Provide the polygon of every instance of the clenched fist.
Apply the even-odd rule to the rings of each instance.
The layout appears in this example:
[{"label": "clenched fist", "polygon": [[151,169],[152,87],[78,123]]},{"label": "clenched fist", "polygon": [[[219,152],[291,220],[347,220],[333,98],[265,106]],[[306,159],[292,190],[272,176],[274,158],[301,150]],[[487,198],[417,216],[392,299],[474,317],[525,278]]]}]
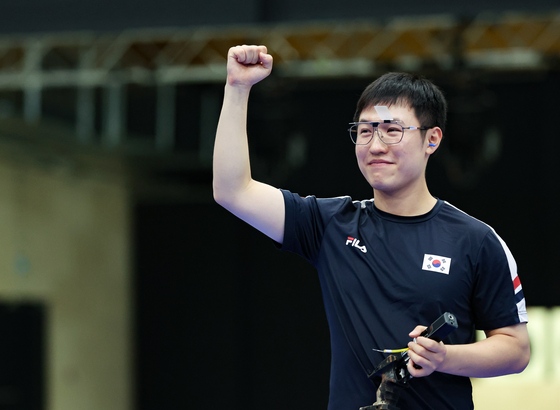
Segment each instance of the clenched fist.
[{"label": "clenched fist", "polygon": [[250,46],[244,45],[230,48],[228,52],[227,73],[227,81],[229,85],[233,86],[250,87],[267,77],[271,72],[273,63],[273,59],[271,55],[267,54],[267,48],[264,46]]}]

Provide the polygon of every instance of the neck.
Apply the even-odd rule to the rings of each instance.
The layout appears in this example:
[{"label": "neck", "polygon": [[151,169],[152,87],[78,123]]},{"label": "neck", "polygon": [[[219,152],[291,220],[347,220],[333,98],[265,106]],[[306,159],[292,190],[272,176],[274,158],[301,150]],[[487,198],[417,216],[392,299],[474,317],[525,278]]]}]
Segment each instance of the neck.
[{"label": "neck", "polygon": [[392,214],[402,216],[415,216],[422,215],[430,211],[435,205],[437,201],[430,193],[426,185],[413,192],[390,192],[390,193],[374,189],[375,206],[382,211]]}]

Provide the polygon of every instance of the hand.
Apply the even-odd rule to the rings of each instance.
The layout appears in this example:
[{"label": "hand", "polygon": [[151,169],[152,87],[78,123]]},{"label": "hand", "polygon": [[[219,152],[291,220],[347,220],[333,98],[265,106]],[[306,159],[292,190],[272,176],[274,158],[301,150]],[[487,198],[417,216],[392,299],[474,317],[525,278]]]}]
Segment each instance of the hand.
[{"label": "hand", "polygon": [[250,87],[268,76],[272,70],[273,60],[272,56],[268,54],[266,46],[250,46],[244,45],[230,48],[228,52],[227,73],[227,81],[229,85]]},{"label": "hand", "polygon": [[[441,364],[444,360],[447,352],[447,349],[443,342],[437,342],[431,339],[419,336],[427,328],[424,326],[418,326],[408,335],[413,338],[417,338],[415,342],[409,342],[408,346],[410,350],[408,352],[410,359],[407,365],[408,370],[413,377],[422,377],[427,376],[434,372]],[[414,367],[415,364],[421,366],[421,370]]]}]

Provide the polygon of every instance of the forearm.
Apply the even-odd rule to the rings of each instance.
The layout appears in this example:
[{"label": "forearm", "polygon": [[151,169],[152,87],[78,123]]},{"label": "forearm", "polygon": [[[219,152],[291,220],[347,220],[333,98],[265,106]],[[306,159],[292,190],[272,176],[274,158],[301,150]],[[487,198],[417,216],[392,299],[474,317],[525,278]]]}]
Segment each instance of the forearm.
[{"label": "forearm", "polygon": [[245,190],[251,180],[249,153],[246,129],[247,117],[247,109],[250,87],[234,87],[228,84],[225,88],[223,105],[217,129],[214,149],[213,164],[213,182],[214,196],[217,202],[221,203],[231,201],[237,193]]},{"label": "forearm", "polygon": [[[494,334],[483,340],[472,344],[460,345],[447,345],[447,352],[444,360],[438,368],[437,371],[456,375],[481,378],[486,377],[492,377],[515,373],[519,373],[524,370],[529,361],[530,351],[528,336],[527,338],[509,334]],[[525,326],[525,324],[521,324],[517,326]]]}]

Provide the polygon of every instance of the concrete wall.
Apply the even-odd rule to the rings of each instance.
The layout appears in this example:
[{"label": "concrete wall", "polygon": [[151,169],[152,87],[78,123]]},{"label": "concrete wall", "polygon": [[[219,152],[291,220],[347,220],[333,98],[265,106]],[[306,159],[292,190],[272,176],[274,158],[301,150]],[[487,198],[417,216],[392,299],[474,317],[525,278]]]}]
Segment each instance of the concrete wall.
[{"label": "concrete wall", "polygon": [[117,171],[108,172],[103,166],[85,166],[69,159],[14,156],[0,147],[0,302],[42,302],[46,306],[45,325],[45,410],[123,410],[132,408],[131,289],[129,200],[124,176]]}]

